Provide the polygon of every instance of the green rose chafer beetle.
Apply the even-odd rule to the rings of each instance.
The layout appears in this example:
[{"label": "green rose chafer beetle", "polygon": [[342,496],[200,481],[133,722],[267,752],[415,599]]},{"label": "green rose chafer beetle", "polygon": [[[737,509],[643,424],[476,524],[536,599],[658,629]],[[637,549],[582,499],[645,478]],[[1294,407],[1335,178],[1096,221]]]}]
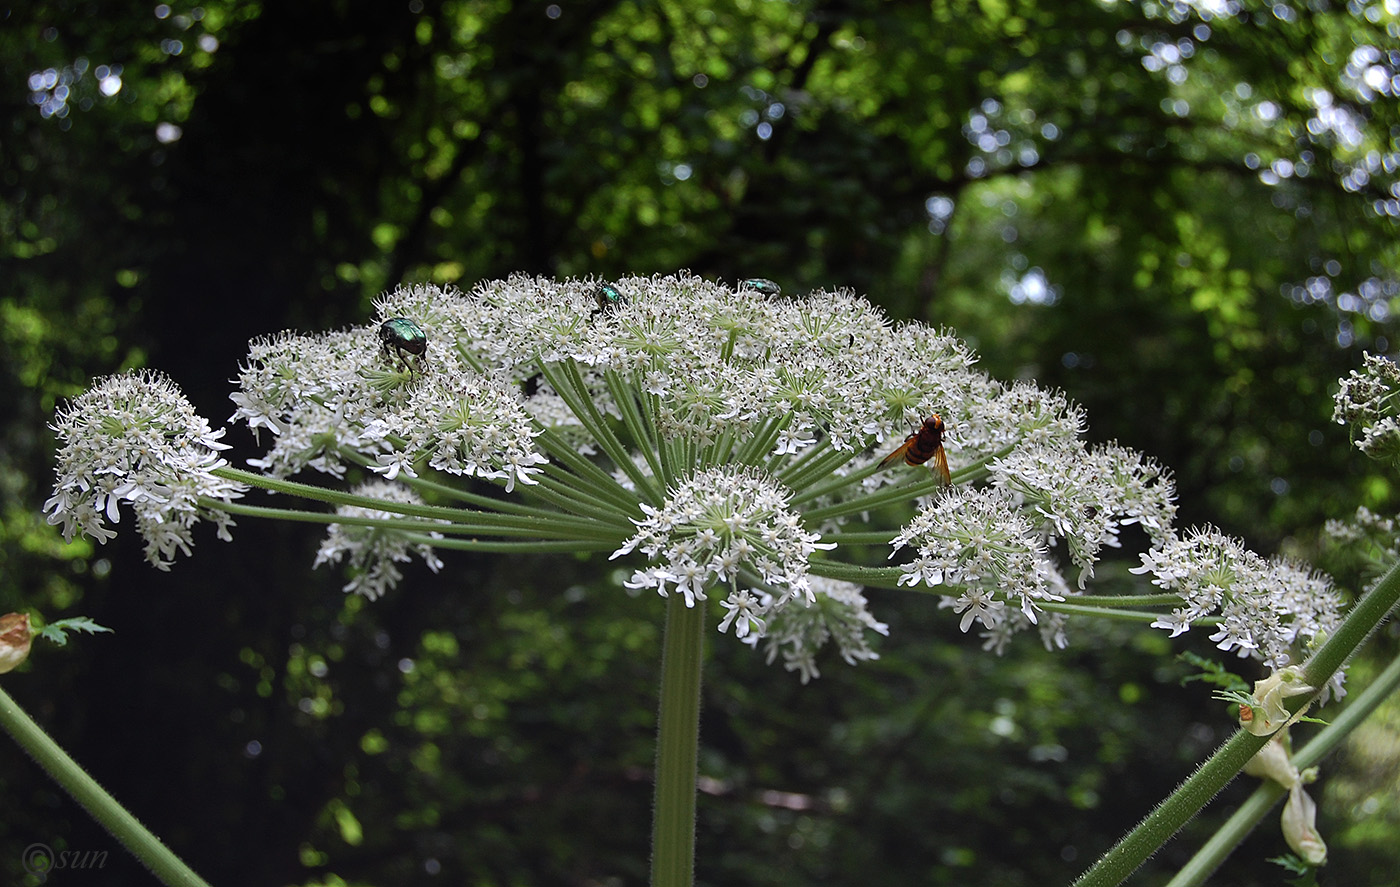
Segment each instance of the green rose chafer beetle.
[{"label": "green rose chafer beetle", "polygon": [[396,356],[402,364],[412,371],[412,367],[404,353],[419,357],[420,361],[424,361],[428,342],[426,332],[411,319],[396,317],[385,321],[379,328],[379,336],[385,356]]}]

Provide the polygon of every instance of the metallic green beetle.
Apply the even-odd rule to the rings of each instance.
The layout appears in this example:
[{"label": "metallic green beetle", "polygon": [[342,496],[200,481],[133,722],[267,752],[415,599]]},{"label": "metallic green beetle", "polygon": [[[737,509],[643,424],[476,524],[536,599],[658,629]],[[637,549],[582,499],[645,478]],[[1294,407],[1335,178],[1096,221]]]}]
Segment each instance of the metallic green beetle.
[{"label": "metallic green beetle", "polygon": [[738,287],[740,291],[754,291],[766,296],[775,296],[781,294],[781,289],[779,285],[771,280],[760,278],[749,279],[741,280]]},{"label": "metallic green beetle", "polygon": [[380,326],[379,335],[384,353],[388,356],[397,356],[401,363],[412,370],[405,353],[416,356],[423,361],[428,342],[426,334],[413,320],[397,317],[388,319]]}]

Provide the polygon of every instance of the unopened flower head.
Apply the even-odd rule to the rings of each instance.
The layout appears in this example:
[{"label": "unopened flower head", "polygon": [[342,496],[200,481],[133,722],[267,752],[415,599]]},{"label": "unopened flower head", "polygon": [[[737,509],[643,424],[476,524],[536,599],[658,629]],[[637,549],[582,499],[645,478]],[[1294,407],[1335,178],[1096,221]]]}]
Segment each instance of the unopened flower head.
[{"label": "unopened flower head", "polygon": [[25,661],[31,649],[32,633],[29,616],[25,614],[11,612],[0,616],[0,674],[8,673]]},{"label": "unopened flower head", "polygon": [[1290,744],[1286,727],[1277,731],[1244,768],[1245,772],[1261,779],[1273,781],[1289,792],[1289,796],[1281,815],[1281,827],[1288,845],[1309,865],[1320,866],[1326,862],[1327,847],[1316,826],[1316,805],[1303,787],[1311,780],[1308,775],[1301,774],[1290,758]]},{"label": "unopened flower head", "polygon": [[1327,846],[1316,826],[1316,804],[1303,788],[1300,782],[1289,788],[1289,796],[1281,815],[1281,826],[1284,836],[1290,847],[1307,865],[1320,866],[1326,863],[1328,851]]},{"label": "unopened flower head", "polygon": [[1289,788],[1301,781],[1300,772],[1291,759],[1291,741],[1288,728],[1284,728],[1273,733],[1270,739],[1244,766],[1243,772],[1254,777],[1275,782],[1285,789]]},{"label": "unopened flower head", "polygon": [[1287,710],[1286,700],[1300,696],[1312,696],[1317,694],[1318,688],[1308,685],[1300,667],[1289,666],[1275,671],[1265,678],[1255,682],[1253,692],[1246,697],[1236,697],[1240,703],[1240,722],[1242,727],[1255,735],[1270,736],[1285,728],[1304,715],[1307,705],[1292,714]]},{"label": "unopened flower head", "polygon": [[159,372],[141,371],[101,378],[88,390],[59,410],[52,427],[59,439],[54,495],[44,505],[50,524],[62,524],[65,538],[71,540],[78,531],[103,543],[116,534],[102,521],[119,522],[122,502],[134,512],[139,530],[147,541],[146,558],[159,569],[167,569],[177,552],[190,554],[193,527],[202,517],[216,522],[219,538],[228,539],[233,520],[218,508],[217,501],[238,497],[247,486],[218,477],[212,472],[228,464],[217,454],[228,447],[218,442],[225,430],[212,431],[174,383]]}]

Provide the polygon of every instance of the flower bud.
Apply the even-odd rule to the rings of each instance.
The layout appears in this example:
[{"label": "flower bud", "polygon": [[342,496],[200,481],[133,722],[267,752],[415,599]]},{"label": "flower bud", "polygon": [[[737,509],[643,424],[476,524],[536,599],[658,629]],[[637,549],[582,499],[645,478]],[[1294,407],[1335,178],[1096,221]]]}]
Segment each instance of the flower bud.
[{"label": "flower bud", "polygon": [[0,674],[8,673],[25,661],[30,651],[32,633],[28,614],[12,613],[0,616]]},{"label": "flower bud", "polygon": [[1243,768],[1246,774],[1262,779],[1270,779],[1289,789],[1299,783],[1299,771],[1291,762],[1286,744],[1287,730],[1279,730]]},{"label": "flower bud", "polygon": [[1267,678],[1255,683],[1253,695],[1255,702],[1254,706],[1241,706],[1240,721],[1242,727],[1255,735],[1264,736],[1272,734],[1300,715],[1305,708],[1291,716],[1283,704],[1286,698],[1315,693],[1317,688],[1307,685],[1300,669],[1294,665],[1275,672]]},{"label": "flower bud", "polygon": [[1315,826],[1316,805],[1299,783],[1292,787],[1282,813],[1281,824],[1285,838],[1291,849],[1309,865],[1318,866],[1326,864],[1327,848]]}]

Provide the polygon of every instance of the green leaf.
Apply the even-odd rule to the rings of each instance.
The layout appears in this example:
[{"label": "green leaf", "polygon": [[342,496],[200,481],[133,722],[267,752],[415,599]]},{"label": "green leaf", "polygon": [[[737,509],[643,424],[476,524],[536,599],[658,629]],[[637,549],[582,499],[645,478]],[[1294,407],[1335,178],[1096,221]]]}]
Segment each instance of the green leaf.
[{"label": "green leaf", "polygon": [[77,631],[89,633],[110,632],[114,630],[97,623],[88,617],[79,616],[60,620],[50,623],[39,631],[38,635],[60,646],[65,646],[68,640],[67,631]]},{"label": "green leaf", "polygon": [[1187,651],[1180,654],[1176,658],[1200,669],[1199,673],[1184,676],[1180,682],[1183,686],[1190,682],[1199,681],[1218,686],[1227,693],[1236,692],[1248,692],[1252,686],[1242,678],[1226,669],[1224,665],[1191,652]]}]

